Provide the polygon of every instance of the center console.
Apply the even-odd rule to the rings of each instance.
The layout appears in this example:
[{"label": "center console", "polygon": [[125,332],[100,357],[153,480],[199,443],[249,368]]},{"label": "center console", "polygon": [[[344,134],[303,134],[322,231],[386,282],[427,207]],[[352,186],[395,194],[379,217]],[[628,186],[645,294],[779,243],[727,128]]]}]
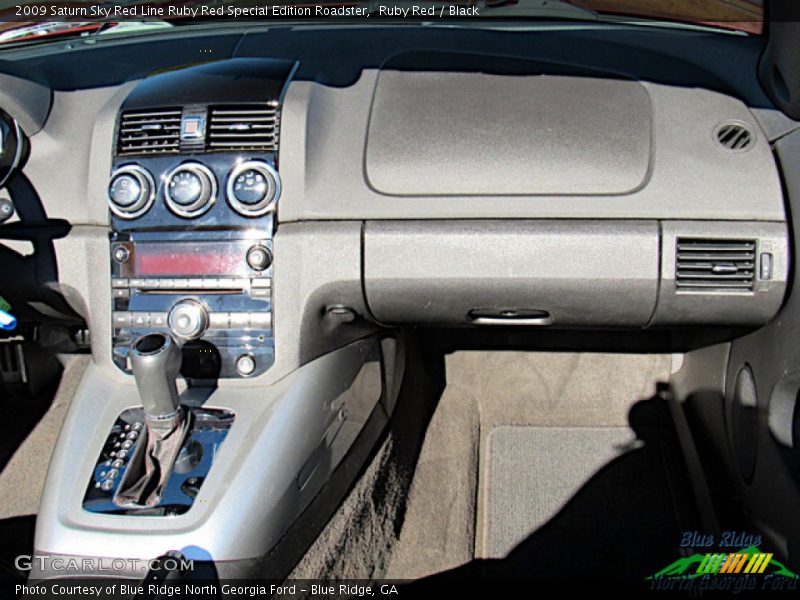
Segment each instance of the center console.
[{"label": "center console", "polygon": [[[231,410],[204,407],[190,401],[194,389],[214,389],[222,379],[258,377],[274,363],[272,279],[274,215],[281,192],[278,158],[281,95],[294,66],[287,62],[242,59],[208,64],[154,76],[141,83],[121,106],[116,125],[114,155],[107,196],[112,226],[109,249],[112,308],[112,360],[118,369],[134,375],[142,407],[127,409],[118,415],[99,454],[83,500],[84,509],[96,513],[135,516],[179,515],[190,509],[236,417]],[[183,399],[178,393],[176,380],[181,374],[190,386]]]},{"label": "center console", "polygon": [[[72,401],[53,454],[37,521],[36,552],[47,556],[121,558],[132,567],[122,575],[140,579],[147,561],[174,549],[190,559],[212,560],[232,574],[273,550],[336,474],[349,481],[330,486],[331,493],[343,494],[361,468],[356,462],[342,469],[344,461],[361,461],[388,421],[398,389],[396,367],[402,343],[367,333],[347,340],[279,377],[263,378],[275,360],[273,276],[275,265],[291,268],[292,256],[279,257],[273,240],[282,190],[279,145],[282,99],[296,66],[291,62],[266,59],[231,59],[158,73],[139,82],[115,110],[114,150],[105,201],[112,225],[107,245],[112,326],[111,362],[91,362]],[[287,317],[282,337],[302,335],[297,324]],[[30,577],[64,576],[44,569]]]},{"label": "center console", "polygon": [[274,361],[273,313],[271,303],[274,215],[281,192],[278,158],[281,95],[294,65],[283,61],[237,59],[157,75],[142,82],[121,106],[117,126],[114,162],[108,189],[108,205],[113,219],[109,251],[112,279],[113,361],[121,370],[131,373],[130,348],[135,339],[151,333],[169,333],[181,343],[183,358],[181,374],[193,380],[254,377],[266,371]]}]

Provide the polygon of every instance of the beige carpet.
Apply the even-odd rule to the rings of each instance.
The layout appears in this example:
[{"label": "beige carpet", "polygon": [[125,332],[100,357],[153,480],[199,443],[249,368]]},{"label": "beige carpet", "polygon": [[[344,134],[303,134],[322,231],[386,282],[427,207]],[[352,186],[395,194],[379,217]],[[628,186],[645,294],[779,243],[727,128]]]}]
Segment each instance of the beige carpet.
[{"label": "beige carpet", "polygon": [[37,514],[41,496],[52,452],[70,403],[83,374],[91,359],[89,355],[78,355],[69,358],[69,362],[65,366],[58,390],[48,411],[14,454],[9,462],[0,474],[0,519]]},{"label": "beige carpet", "polygon": [[[506,352],[462,351],[446,356],[447,385],[427,432],[411,488],[407,513],[387,574],[391,578],[422,577],[451,569],[473,559],[492,555],[490,538],[484,541],[487,503],[489,433],[498,426],[523,426],[543,428],[614,428],[615,435],[627,434],[629,412],[635,403],[655,396],[657,382],[667,382],[670,371],[670,356],[598,353],[552,352]],[[568,497],[578,490],[567,489],[562,494]]]}]

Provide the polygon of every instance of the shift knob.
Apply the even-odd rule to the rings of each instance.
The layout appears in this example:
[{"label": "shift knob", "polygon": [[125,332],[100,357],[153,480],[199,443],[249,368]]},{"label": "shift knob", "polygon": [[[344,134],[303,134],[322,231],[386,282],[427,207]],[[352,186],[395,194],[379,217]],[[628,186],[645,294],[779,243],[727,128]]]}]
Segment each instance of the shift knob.
[{"label": "shift knob", "polygon": [[154,418],[163,418],[175,414],[180,405],[176,382],[181,363],[181,350],[171,336],[158,333],[143,336],[134,341],[131,348],[130,357],[133,372],[142,403],[145,415]]}]

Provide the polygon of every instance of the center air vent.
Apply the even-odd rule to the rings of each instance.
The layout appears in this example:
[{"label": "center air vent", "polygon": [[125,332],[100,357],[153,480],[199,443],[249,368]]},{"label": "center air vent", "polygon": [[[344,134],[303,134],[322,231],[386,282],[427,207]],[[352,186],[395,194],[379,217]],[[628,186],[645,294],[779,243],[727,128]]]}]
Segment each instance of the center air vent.
[{"label": "center air vent", "polygon": [[210,112],[207,145],[207,151],[228,151],[247,150],[276,151],[278,142],[278,108],[276,103],[265,104],[226,106],[214,106],[210,108]]},{"label": "center air vent", "polygon": [[755,136],[744,124],[736,122],[729,122],[721,124],[716,130],[716,137],[719,144],[727,150],[734,152],[742,152],[750,148],[753,144],[755,140]]},{"label": "center air vent", "polygon": [[156,109],[154,110],[133,110],[123,112],[120,119],[117,154],[125,155],[170,154],[179,152],[181,120],[181,109]]},{"label": "center air vent", "polygon": [[699,291],[749,291],[753,290],[756,241],[750,240],[688,238],[678,238],[676,257],[676,281],[678,290]]}]

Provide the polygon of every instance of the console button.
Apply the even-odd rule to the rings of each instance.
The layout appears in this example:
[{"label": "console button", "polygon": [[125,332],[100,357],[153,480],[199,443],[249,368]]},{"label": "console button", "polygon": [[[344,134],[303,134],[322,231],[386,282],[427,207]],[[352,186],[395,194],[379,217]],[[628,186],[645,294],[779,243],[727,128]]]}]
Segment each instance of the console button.
[{"label": "console button", "polygon": [[163,312],[155,312],[149,314],[149,319],[150,327],[157,328],[165,328],[168,326],[167,319],[167,313]]},{"label": "console button", "polygon": [[215,278],[205,278],[199,280],[199,289],[223,289],[227,287],[227,281],[230,280]]},{"label": "console button", "polygon": [[246,255],[246,259],[249,266],[256,271],[262,271],[268,269],[272,262],[272,254],[266,246],[258,244],[249,248]]},{"label": "console button", "polygon": [[123,264],[127,262],[130,256],[130,254],[127,248],[123,246],[116,246],[113,251],[113,260],[119,264]]},{"label": "console button", "polygon": [[770,253],[762,253],[760,256],[760,279],[767,281],[772,279],[773,263],[773,255]]},{"label": "console button", "polygon": [[132,312],[131,317],[132,327],[144,328],[149,326],[149,313],[143,312]]},{"label": "console button", "polygon": [[243,312],[231,312],[230,315],[230,329],[246,329],[250,327],[250,318],[249,313]]},{"label": "console button", "polygon": [[116,279],[112,279],[112,287],[115,288],[126,288],[128,285],[128,280],[126,279],[118,279],[114,278]]},{"label": "console button", "polygon": [[214,329],[227,329],[229,325],[229,321],[230,313],[224,312],[215,312],[209,314],[209,328]]},{"label": "console button", "polygon": [[255,371],[256,367],[256,362],[253,356],[248,354],[246,354],[239,357],[236,362],[236,367],[237,371],[240,375],[245,377],[251,375]]},{"label": "console button", "polygon": [[114,328],[126,328],[131,326],[131,313],[126,311],[118,311],[113,313],[113,317],[112,317]]},{"label": "console button", "polygon": [[177,336],[188,340],[200,338],[208,327],[208,314],[204,306],[199,301],[187,299],[180,302],[175,305],[169,314],[168,321],[170,327],[173,333]]},{"label": "console button", "polygon": [[255,288],[268,289],[271,287],[271,278],[255,278],[250,281],[251,288]]},{"label": "console button", "polygon": [[270,329],[272,325],[272,317],[271,312],[267,311],[261,312],[253,312],[249,313],[250,327],[257,329]]}]

